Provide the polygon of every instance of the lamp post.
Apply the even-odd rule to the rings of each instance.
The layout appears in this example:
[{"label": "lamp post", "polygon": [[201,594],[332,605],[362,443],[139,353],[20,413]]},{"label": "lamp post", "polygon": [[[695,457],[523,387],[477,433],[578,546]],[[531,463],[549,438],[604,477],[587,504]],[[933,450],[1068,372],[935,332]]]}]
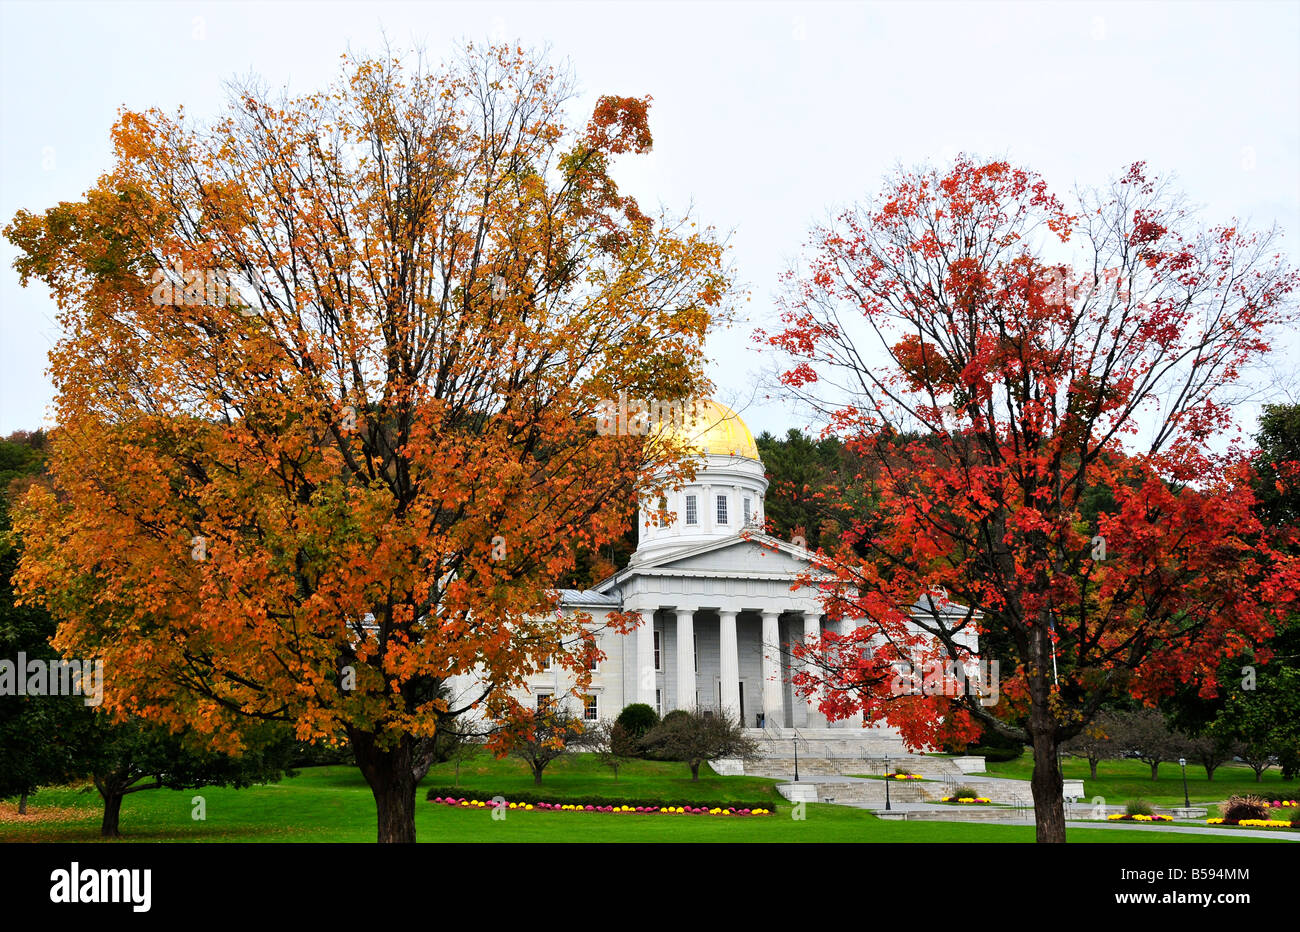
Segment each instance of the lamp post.
[{"label": "lamp post", "polygon": [[890,788],[889,765],[889,758],[887,755],[884,757],[885,765],[884,779],[886,791],[885,811],[891,811]]},{"label": "lamp post", "polygon": [[792,739],[794,744],[794,778],[795,782],[799,782],[798,759],[798,740],[797,736]]},{"label": "lamp post", "polygon": [[1182,771],[1182,776],[1184,788],[1185,802],[1185,808],[1190,808],[1190,803],[1189,799],[1186,775],[1186,758],[1180,758],[1179,761],[1180,767]]}]

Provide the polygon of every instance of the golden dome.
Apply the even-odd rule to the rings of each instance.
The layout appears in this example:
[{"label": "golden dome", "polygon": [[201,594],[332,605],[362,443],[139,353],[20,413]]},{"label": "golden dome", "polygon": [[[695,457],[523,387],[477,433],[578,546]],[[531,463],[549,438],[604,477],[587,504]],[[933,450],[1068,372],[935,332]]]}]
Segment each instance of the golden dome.
[{"label": "golden dome", "polygon": [[684,403],[680,421],[675,424],[666,419],[661,422],[666,433],[684,442],[687,447],[701,453],[722,456],[735,456],[760,461],[759,453],[752,434],[740,417],[728,407],[712,399],[702,399]]}]

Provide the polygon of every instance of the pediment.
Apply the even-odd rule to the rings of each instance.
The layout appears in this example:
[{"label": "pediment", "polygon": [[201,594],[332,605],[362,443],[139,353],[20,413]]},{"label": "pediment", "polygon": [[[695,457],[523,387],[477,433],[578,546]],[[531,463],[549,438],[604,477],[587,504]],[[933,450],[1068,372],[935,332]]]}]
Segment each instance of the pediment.
[{"label": "pediment", "polygon": [[808,571],[812,561],[812,554],[785,541],[758,535],[746,538],[737,535],[687,549],[655,556],[649,560],[632,564],[597,587],[601,592],[617,586],[619,582],[635,575],[683,575],[794,578]]}]

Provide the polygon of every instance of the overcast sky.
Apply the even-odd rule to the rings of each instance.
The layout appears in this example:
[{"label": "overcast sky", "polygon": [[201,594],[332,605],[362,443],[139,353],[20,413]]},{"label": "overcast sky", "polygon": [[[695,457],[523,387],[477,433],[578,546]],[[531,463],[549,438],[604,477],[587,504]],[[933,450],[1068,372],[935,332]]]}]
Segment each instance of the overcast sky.
[{"label": "overcast sky", "polygon": [[[739,408],[755,433],[805,425],[802,419],[755,388],[764,365],[749,340],[753,326],[769,323],[778,274],[800,250],[811,224],[876,190],[890,167],[949,158],[959,151],[1008,158],[1040,173],[1063,195],[1075,184],[1101,184],[1135,159],[1176,177],[1211,222],[1238,216],[1257,226],[1282,225],[1288,254],[1300,264],[1300,5],[1295,2],[912,4],[666,3],[70,3],[0,1],[0,224],[20,209],[38,210],[79,197],[110,164],[109,130],[118,108],[184,107],[197,117],[215,114],[224,103],[223,79],[252,72],[298,93],[318,90],[336,75],[341,52],[421,45],[441,59],[465,40],[508,39],[550,48],[554,59],[570,62],[583,93],[570,112],[577,121],[600,94],[652,95],[653,154],[618,161],[616,179],[644,204],[693,209],[698,219],[731,234],[736,275],[752,294],[745,320],[711,339],[708,349],[719,398]],[[8,242],[0,243],[0,434],[41,425],[52,397],[45,356],[58,336],[52,300],[40,285],[20,288]]]}]

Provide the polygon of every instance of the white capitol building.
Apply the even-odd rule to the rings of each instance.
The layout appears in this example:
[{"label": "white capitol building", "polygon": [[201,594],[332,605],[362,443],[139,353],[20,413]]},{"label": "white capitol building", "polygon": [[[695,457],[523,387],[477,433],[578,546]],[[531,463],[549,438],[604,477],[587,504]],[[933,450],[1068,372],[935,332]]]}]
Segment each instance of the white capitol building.
[{"label": "white capitol building", "polygon": [[[640,612],[643,624],[627,636],[603,629],[596,643],[605,656],[592,670],[591,684],[580,701],[587,720],[614,719],[628,703],[646,703],[662,715],[674,709],[722,710],[768,737],[799,735],[811,757],[829,741],[843,748],[847,741],[876,753],[903,753],[902,743],[892,728],[862,728],[861,717],[829,724],[813,703],[801,700],[791,686],[791,644],[820,635],[829,623],[815,589],[799,583],[813,556],[800,546],[761,533],[767,483],[754,437],[735,411],[712,400],[697,403],[677,432],[701,456],[694,480],[656,503],[643,502],[639,516],[640,540],[627,566],[588,590],[561,590],[561,611],[585,610],[599,626],[610,611]],[[574,682],[567,672],[556,666],[528,678],[527,686],[513,695],[530,707],[569,694]],[[674,520],[660,527],[649,511],[666,508]]]}]

